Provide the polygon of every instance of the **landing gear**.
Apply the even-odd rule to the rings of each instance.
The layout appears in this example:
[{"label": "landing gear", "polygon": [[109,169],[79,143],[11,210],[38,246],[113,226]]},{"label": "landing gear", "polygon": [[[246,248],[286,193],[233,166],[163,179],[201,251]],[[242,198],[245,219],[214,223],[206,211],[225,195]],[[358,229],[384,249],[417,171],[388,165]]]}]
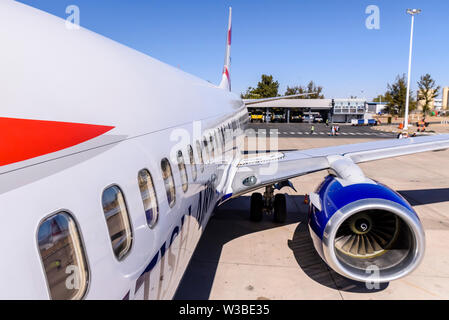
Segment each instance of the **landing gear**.
[{"label": "landing gear", "polygon": [[258,193],[254,193],[251,195],[250,212],[250,220],[256,222],[262,221],[264,204],[262,194]]},{"label": "landing gear", "polygon": [[274,195],[274,186],[270,185],[265,188],[265,191],[263,196],[259,193],[254,193],[251,195],[250,220],[257,222],[261,221],[263,217],[263,213],[273,214],[273,218],[274,222],[280,223],[284,223],[287,217],[286,202],[286,198],[284,194],[278,194]]},{"label": "landing gear", "polygon": [[286,220],[287,215],[286,206],[286,199],[285,194],[277,194],[274,199],[273,207],[274,211],[274,221],[280,223],[284,223]]}]

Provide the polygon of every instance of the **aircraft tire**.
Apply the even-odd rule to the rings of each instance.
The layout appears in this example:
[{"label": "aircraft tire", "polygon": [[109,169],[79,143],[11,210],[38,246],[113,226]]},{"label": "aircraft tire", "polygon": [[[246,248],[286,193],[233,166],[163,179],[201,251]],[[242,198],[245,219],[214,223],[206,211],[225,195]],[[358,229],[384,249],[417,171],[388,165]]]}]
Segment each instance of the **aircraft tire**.
[{"label": "aircraft tire", "polygon": [[274,221],[278,223],[284,223],[286,220],[287,216],[286,203],[286,199],[285,194],[276,194],[274,200],[274,205],[273,203],[274,211]]},{"label": "aircraft tire", "polygon": [[262,220],[263,216],[263,198],[261,193],[254,193],[251,195],[250,210],[250,220],[255,222],[259,222]]}]

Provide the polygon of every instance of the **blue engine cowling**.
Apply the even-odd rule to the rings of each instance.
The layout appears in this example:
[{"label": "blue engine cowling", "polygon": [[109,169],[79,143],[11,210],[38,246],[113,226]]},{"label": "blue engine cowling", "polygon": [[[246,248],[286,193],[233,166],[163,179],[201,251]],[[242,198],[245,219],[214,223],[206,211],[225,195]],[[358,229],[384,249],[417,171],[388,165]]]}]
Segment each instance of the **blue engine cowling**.
[{"label": "blue engine cowling", "polygon": [[367,179],[366,183],[358,183],[352,184],[344,180],[329,175],[318,188],[311,202],[309,217],[309,227],[315,248],[325,262],[338,273],[348,278],[359,281],[367,281],[386,282],[400,278],[406,275],[416,268],[422,259],[425,246],[425,235],[420,221],[416,213],[408,202],[396,192],[377,182]]}]

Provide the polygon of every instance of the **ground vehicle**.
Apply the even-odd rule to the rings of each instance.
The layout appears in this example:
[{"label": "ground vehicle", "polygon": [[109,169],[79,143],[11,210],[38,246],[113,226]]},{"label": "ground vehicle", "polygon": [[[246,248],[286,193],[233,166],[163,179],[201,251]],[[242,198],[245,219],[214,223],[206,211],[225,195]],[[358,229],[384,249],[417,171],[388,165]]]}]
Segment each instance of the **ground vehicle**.
[{"label": "ground vehicle", "polygon": [[315,118],[314,116],[313,122],[317,123],[321,123],[323,122],[323,118],[320,116],[316,116]]},{"label": "ground vehicle", "polygon": [[425,121],[425,119],[422,120],[417,122],[416,121],[416,125],[418,128],[417,132],[424,132],[429,125],[430,123]]},{"label": "ground vehicle", "polygon": [[264,117],[263,112],[260,111],[256,111],[251,113],[251,122],[262,122],[260,123],[264,122]]},{"label": "ground vehicle", "polygon": [[285,117],[284,113],[278,112],[274,112],[272,116],[272,122],[285,122]]},{"label": "ground vehicle", "polygon": [[313,122],[314,120],[314,116],[312,115],[305,115],[303,118],[303,122]]},{"label": "ground vehicle", "polygon": [[364,125],[368,125],[373,126],[378,124],[377,120],[373,119],[352,119],[351,121],[351,125],[353,126]]},{"label": "ground vehicle", "polygon": [[301,114],[298,112],[292,112],[291,114],[290,121],[293,122],[302,122],[303,119]]}]

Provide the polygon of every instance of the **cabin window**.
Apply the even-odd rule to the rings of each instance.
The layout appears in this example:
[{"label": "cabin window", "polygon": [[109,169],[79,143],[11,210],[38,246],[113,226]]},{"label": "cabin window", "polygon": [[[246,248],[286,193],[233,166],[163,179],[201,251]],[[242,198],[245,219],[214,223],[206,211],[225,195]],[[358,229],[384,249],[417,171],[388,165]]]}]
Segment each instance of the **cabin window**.
[{"label": "cabin window", "polygon": [[197,180],[197,167],[195,161],[194,153],[193,149],[191,145],[188,145],[188,150],[190,162],[191,169],[193,182]]},{"label": "cabin window", "polygon": [[177,156],[178,168],[180,173],[182,185],[183,192],[186,192],[188,189],[188,178],[185,164],[183,155],[181,151],[179,151],[177,152]]},{"label": "cabin window", "polygon": [[211,153],[211,158],[214,159],[215,157],[215,151],[214,140],[213,135],[210,135],[209,139],[210,143]]},{"label": "cabin window", "polygon": [[87,263],[84,250],[78,228],[75,221],[69,213],[65,212],[60,212],[43,220],[39,226],[38,233],[38,243],[40,255],[45,273],[50,296],[54,300],[70,300],[81,299],[84,295],[88,287],[89,275]]},{"label": "cabin window", "polygon": [[147,169],[142,169],[138,174],[138,182],[145,213],[147,223],[150,228],[153,228],[157,222],[159,214],[159,210],[158,205],[156,193],[154,188],[152,176]]},{"label": "cabin window", "polygon": [[222,144],[223,148],[223,152],[225,152],[226,138],[225,134],[225,130],[224,127],[221,127]]},{"label": "cabin window", "polygon": [[215,138],[216,146],[217,154],[221,153],[219,151],[221,147],[220,142],[218,131],[218,128],[215,132]]},{"label": "cabin window", "polygon": [[165,157],[161,162],[161,166],[162,174],[164,182],[167,198],[168,203],[171,209],[174,206],[176,199],[175,187],[174,180],[170,163]]},{"label": "cabin window", "polygon": [[104,190],[102,197],[102,204],[111,242],[113,251],[118,260],[122,260],[131,249],[132,237],[132,230],[124,196],[121,190],[118,186],[114,185]]},{"label": "cabin window", "polygon": [[206,163],[209,163],[210,161],[210,155],[208,145],[207,139],[205,138],[204,137],[203,143],[203,147],[205,151],[205,159],[204,159]]},{"label": "cabin window", "polygon": [[200,167],[201,173],[204,172],[204,161],[202,153],[201,143],[198,140],[196,143],[198,157],[200,161]]}]

